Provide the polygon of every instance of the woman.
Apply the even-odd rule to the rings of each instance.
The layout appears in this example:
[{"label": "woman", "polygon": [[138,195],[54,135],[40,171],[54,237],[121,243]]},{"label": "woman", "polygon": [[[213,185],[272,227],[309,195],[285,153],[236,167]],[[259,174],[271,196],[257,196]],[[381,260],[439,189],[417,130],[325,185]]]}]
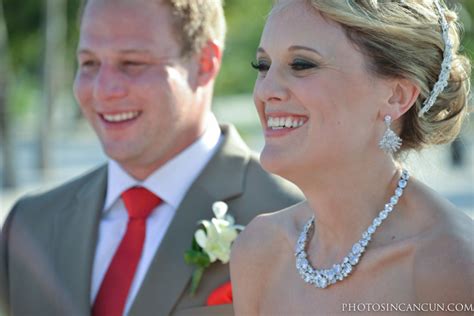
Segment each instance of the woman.
[{"label": "woman", "polygon": [[243,232],[233,248],[231,263],[235,310],[238,315],[330,315],[353,311],[437,311],[454,307],[455,303],[472,303],[473,270],[473,221],[436,193],[401,169],[398,162],[401,153],[429,145],[447,143],[456,137],[467,111],[470,69],[469,60],[458,54],[459,38],[455,21],[456,15],[437,0],[281,0],[276,3],[267,20],[254,66],[259,72],[254,91],[254,99],[265,134],[265,146],[260,158],[264,168],[297,184],[306,196],[307,201],[276,213],[258,217]]}]

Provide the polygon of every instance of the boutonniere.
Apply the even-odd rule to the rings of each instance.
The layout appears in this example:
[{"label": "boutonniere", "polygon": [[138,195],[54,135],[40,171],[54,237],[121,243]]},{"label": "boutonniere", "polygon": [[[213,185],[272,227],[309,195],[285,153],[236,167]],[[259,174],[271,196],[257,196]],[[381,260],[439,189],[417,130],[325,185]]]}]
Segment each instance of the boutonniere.
[{"label": "boutonniere", "polygon": [[236,225],[233,217],[227,213],[228,207],[225,202],[219,201],[212,204],[212,209],[215,216],[211,221],[203,220],[198,223],[203,226],[195,232],[192,244],[192,248],[185,253],[185,261],[189,264],[194,265],[195,269],[192,276],[191,289],[191,295],[194,295],[201,280],[205,269],[218,260],[225,264],[229,262],[230,256],[231,245],[238,235],[238,231],[244,229],[244,226]]}]

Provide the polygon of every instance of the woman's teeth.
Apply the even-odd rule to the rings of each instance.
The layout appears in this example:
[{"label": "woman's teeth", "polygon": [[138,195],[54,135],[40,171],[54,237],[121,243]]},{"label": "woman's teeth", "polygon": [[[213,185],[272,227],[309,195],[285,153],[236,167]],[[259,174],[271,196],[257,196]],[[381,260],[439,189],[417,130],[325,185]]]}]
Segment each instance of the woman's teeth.
[{"label": "woman's teeth", "polygon": [[130,120],[135,118],[139,115],[139,111],[131,111],[129,112],[124,112],[116,114],[103,114],[102,116],[106,121],[115,123]]},{"label": "woman's teeth", "polygon": [[286,117],[269,117],[267,120],[267,126],[272,129],[292,128],[296,128],[302,126],[305,122],[306,121],[302,118]]}]

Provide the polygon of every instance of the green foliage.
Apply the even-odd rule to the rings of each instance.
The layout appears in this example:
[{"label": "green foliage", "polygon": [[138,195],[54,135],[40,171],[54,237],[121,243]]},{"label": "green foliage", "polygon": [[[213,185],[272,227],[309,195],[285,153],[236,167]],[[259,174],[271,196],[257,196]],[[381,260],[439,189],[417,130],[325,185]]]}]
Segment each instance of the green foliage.
[{"label": "green foliage", "polygon": [[[22,115],[30,109],[30,107],[41,101],[41,80],[43,67],[44,49],[44,33],[45,1],[31,0],[3,0],[4,11],[7,27],[9,46],[9,51],[14,81],[11,81],[11,86],[9,90],[10,101],[10,107],[15,115]],[[80,0],[66,0],[67,6],[68,35],[67,52],[67,60],[74,64],[75,61],[75,49],[78,35],[77,26],[77,11]]]},{"label": "green foliage", "polygon": [[189,264],[199,266],[205,268],[207,268],[210,264],[210,260],[209,256],[205,253],[203,251],[194,238],[193,239],[192,244],[192,248],[185,253],[185,262]]},{"label": "green foliage", "polygon": [[14,84],[10,85],[8,93],[9,93],[10,99],[11,104],[16,105],[11,108],[12,110],[12,114],[16,116],[22,116],[26,114],[29,110],[31,106],[34,106],[41,102],[41,92],[39,88],[40,85],[37,77],[33,76],[28,73],[24,72],[17,75],[17,79]]},{"label": "green foliage", "polygon": [[[45,14],[45,1],[31,0],[24,0],[20,1],[14,0],[3,0],[5,17],[7,25],[9,41],[9,46],[13,69],[16,72],[20,72],[25,71],[39,77],[41,73],[41,63],[43,56],[44,49],[43,44],[43,30]],[[68,38],[68,51],[74,51],[77,39],[77,12],[80,0],[66,0],[67,4]]]},{"label": "green foliage", "polygon": [[210,261],[209,256],[201,251],[192,250],[188,250],[185,254],[185,259],[186,263],[194,265],[201,267],[206,268],[210,265]]},{"label": "green foliage", "polygon": [[41,26],[42,12],[41,1],[33,0],[25,0],[21,1],[21,6],[16,0],[3,0],[5,18],[7,27],[11,60],[14,72],[24,68],[28,72],[32,73],[37,72],[40,65],[39,61],[41,57],[42,50],[41,41]]},{"label": "green foliage", "polygon": [[209,257],[202,249],[198,244],[193,237],[192,248],[184,253],[184,258],[186,263],[195,267],[192,276],[190,294],[194,295],[197,289],[202,278],[204,272],[206,268],[210,266],[211,262]]},{"label": "green foliage", "polygon": [[250,66],[250,62],[255,59],[255,55],[265,21],[265,18],[271,7],[271,0],[227,0],[225,6],[225,10],[228,27],[226,46],[221,73],[218,78],[216,84],[216,95],[224,95],[250,93],[253,88],[256,73]]},{"label": "green foliage", "polygon": [[[13,87],[13,108],[18,108],[18,113],[22,113],[30,102],[36,98],[40,87],[43,55],[44,51],[43,40],[44,1],[32,0],[2,0],[8,32],[12,69],[15,75],[17,87]],[[272,0],[226,0],[225,9],[228,26],[228,33],[222,69],[216,83],[216,95],[226,95],[248,93],[252,91],[256,76],[256,72],[250,67],[250,62],[255,59],[255,53],[265,21],[266,16],[271,6]],[[68,41],[67,46],[67,60],[75,65],[75,52],[78,36],[78,11],[80,0],[67,0]],[[461,4],[465,7],[461,15],[465,28],[463,47],[472,60],[474,56],[474,23],[472,19],[474,12],[474,0],[463,0],[459,1],[451,0],[451,2]]]},{"label": "green foliage", "polygon": [[458,6],[462,24],[463,24],[464,30],[462,45],[463,50],[468,56],[472,62],[474,59],[474,1],[470,0],[461,1],[462,6]]}]

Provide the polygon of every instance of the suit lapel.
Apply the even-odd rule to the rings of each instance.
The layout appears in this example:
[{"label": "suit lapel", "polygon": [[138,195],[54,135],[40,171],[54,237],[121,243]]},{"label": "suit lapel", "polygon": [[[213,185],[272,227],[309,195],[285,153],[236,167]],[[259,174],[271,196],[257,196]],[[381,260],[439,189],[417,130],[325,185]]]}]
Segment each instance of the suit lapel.
[{"label": "suit lapel", "polygon": [[130,311],[129,315],[144,315],[156,313],[163,315],[168,315],[187,286],[192,274],[193,267],[186,264],[184,260],[184,252],[190,248],[199,220],[210,219],[213,215],[211,207],[215,201],[228,199],[240,195],[243,189],[245,171],[250,155],[250,151],[240,138],[236,130],[231,126],[220,126],[225,137],[222,145],[203,172],[191,187],[177,210],[176,214],[154,258]]},{"label": "suit lapel", "polygon": [[90,313],[90,291],[93,260],[96,247],[98,224],[105,197],[107,176],[107,168],[104,166],[97,170],[91,181],[87,181],[78,192],[75,199],[69,206],[58,213],[55,224],[55,260],[57,264],[57,271],[60,280],[64,281],[64,288],[71,300],[75,305],[73,310],[74,314],[81,314],[85,315]]}]

